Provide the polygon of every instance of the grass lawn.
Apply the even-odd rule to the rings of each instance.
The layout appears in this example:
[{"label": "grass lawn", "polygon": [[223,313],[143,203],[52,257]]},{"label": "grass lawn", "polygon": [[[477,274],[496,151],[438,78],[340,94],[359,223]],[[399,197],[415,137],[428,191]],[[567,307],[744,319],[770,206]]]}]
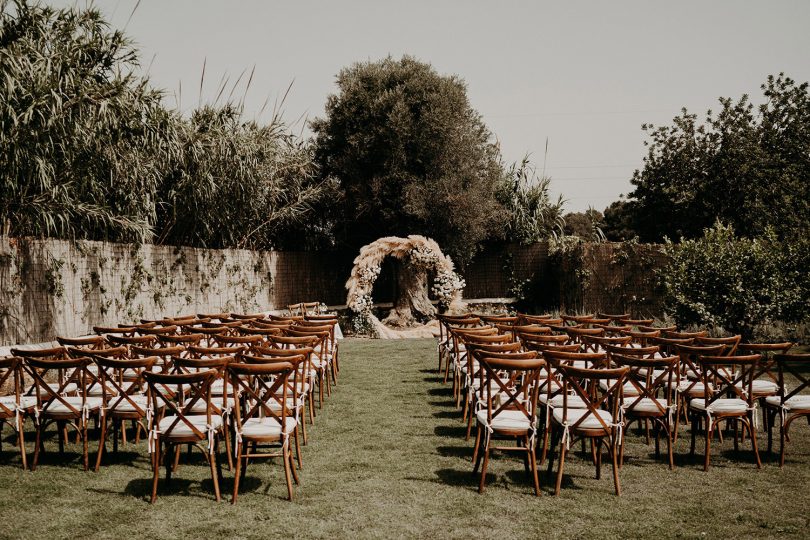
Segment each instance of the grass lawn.
[{"label": "grass lawn", "polygon": [[[200,456],[182,462],[170,486],[160,483],[157,504],[148,504],[151,474],[144,444],[128,447],[96,473],[82,471],[76,446],[62,461],[56,452],[48,454],[36,472],[21,471],[9,428],[4,431],[4,444],[0,459],[0,538],[152,537],[158,538],[293,537],[613,538],[656,537],[807,537],[809,527],[810,431],[804,423],[796,422],[785,469],[781,470],[763,450],[764,468],[758,471],[746,444],[736,455],[730,441],[715,445],[710,472],[702,472],[702,458],[688,459],[688,432],[683,430],[676,451],[677,468],[670,472],[635,433],[629,435],[625,465],[621,472],[623,495],[615,498],[609,466],[597,482],[591,463],[576,452],[567,460],[562,495],[551,496],[552,481],[542,477],[543,496],[535,498],[519,457],[497,457],[490,462],[488,487],[483,495],[477,494],[477,478],[471,474],[472,441],[464,441],[465,427],[452,401],[450,390],[437,376],[434,340],[390,341],[347,340],[341,344],[341,377],[337,388],[317,418],[304,451],[304,468],[294,502],[287,502],[282,465],[277,461],[250,464],[237,505],[214,502],[209,470]],[[229,494],[233,477],[226,469],[223,494]],[[55,451],[55,439],[46,444]]]}]

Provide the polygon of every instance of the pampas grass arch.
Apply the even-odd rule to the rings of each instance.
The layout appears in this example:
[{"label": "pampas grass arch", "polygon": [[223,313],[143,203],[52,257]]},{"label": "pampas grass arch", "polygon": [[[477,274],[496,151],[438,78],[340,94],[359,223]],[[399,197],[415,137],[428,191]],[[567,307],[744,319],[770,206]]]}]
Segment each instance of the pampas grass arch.
[{"label": "pampas grass arch", "polygon": [[375,282],[380,272],[381,265],[386,257],[391,256],[407,264],[415,265],[437,271],[433,286],[433,291],[442,307],[450,311],[455,311],[463,308],[461,292],[465,282],[454,272],[454,265],[450,257],[443,254],[438,244],[432,239],[419,235],[410,235],[406,238],[396,237],[387,237],[381,238],[361,248],[359,255],[355,258],[352,273],[346,284],[348,292],[347,305],[355,314],[370,317],[373,304],[371,293]]}]

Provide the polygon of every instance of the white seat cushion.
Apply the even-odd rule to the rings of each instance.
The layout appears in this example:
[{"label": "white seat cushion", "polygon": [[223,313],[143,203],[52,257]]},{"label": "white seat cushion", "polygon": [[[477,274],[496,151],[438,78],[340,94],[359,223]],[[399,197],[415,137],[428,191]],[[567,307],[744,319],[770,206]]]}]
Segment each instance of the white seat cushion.
[{"label": "white seat cushion", "polygon": [[[119,403],[117,403],[118,398],[117,397],[110,401],[110,409],[119,412],[135,412],[136,410],[133,404],[128,399],[124,399]],[[147,396],[138,394],[130,396],[129,399],[136,403],[144,412],[148,406],[148,400]]]},{"label": "white seat cushion", "polygon": [[705,391],[704,383],[700,382],[690,381],[682,381],[678,386],[678,390],[681,392],[687,392],[691,395],[704,395]]},{"label": "white seat cushion", "polygon": [[[43,411],[51,413],[72,413],[71,409],[61,401],[56,400],[49,403],[44,407]],[[96,397],[86,397],[85,401],[87,408],[91,411],[99,410],[102,405],[102,398]],[[63,397],[62,399],[77,410],[81,411],[82,405],[82,398],[78,396],[71,396],[67,397]]]},{"label": "white seat cushion", "polygon": [[[103,389],[101,384],[97,383],[94,383],[87,387],[86,391],[86,395],[90,396],[94,396],[98,397],[103,395],[102,391]],[[113,396],[118,394],[118,391],[111,385],[107,384],[107,396]]]},{"label": "white seat cushion", "polygon": [[[643,413],[661,413],[661,410],[656,406],[656,402],[649,398],[643,398],[637,402],[632,399],[625,400],[625,404],[628,405],[628,411]],[[663,408],[665,414],[667,410],[667,400],[663,398],[656,398],[657,403]]]},{"label": "white seat cushion", "polygon": [[[158,424],[158,430],[163,436],[184,437],[195,435],[192,429],[182,420],[178,421],[177,425],[171,428],[173,422],[178,418],[173,415],[164,417]],[[207,429],[206,424],[207,420],[205,415],[190,415],[184,417],[206,436]],[[211,425],[214,429],[218,429],[223,425],[223,421],[220,416],[212,414],[211,419]],[[167,434],[167,430],[171,427],[170,431]]]},{"label": "white seat cushion", "polygon": [[[580,396],[573,395],[568,395],[567,406],[572,409],[588,408]],[[553,408],[563,407],[564,396],[560,394],[552,397],[550,401],[550,406]],[[549,404],[548,394],[541,394],[538,401],[542,404]]]},{"label": "white seat cushion", "polygon": [[[524,413],[518,410],[505,410],[493,417],[491,426],[494,431],[527,431],[531,428],[531,423]],[[482,409],[476,415],[477,421],[482,425],[487,425],[487,409]]]},{"label": "white seat cushion", "polygon": [[[574,409],[568,408],[567,420],[568,426],[572,426],[584,416],[586,418],[576,427],[579,429],[587,429],[591,430],[604,429],[604,427],[599,421],[593,413],[586,409]],[[611,425],[613,421],[611,413],[598,408],[597,412],[607,425]],[[553,418],[557,423],[562,424],[563,418],[563,408],[556,408],[553,412]]]},{"label": "white seat cushion", "polygon": [[211,385],[210,390],[212,396],[222,396],[224,391],[225,385],[225,379],[220,378],[213,381]]},{"label": "white seat cushion", "polygon": [[[714,413],[745,413],[749,407],[744,400],[738,398],[720,398],[709,404],[709,412]],[[706,410],[704,399],[692,399],[689,403],[689,407],[696,410]]]},{"label": "white seat cushion", "polygon": [[[778,384],[773,381],[766,379],[756,379],[752,381],[752,392],[757,395],[761,396],[765,395],[778,393],[779,389]],[[738,388],[744,387],[747,392],[747,384],[738,383],[734,385]]]},{"label": "white seat cushion", "polygon": [[[623,396],[638,396],[639,392],[637,388],[631,383],[628,382],[623,384]],[[603,391],[607,392],[610,387],[616,383],[612,380],[610,381],[606,380],[600,380],[599,386]]]},{"label": "white seat cushion", "polygon": [[[810,410],[810,395],[796,395],[786,400],[785,406],[788,411],[805,410]],[[781,403],[781,398],[778,396],[770,396],[765,398],[766,404],[776,407],[780,407]]]},{"label": "white seat cushion", "polygon": [[[26,409],[37,406],[37,401],[36,396],[20,396],[20,404],[21,408]],[[16,408],[17,402],[15,396],[11,395],[12,396],[0,396],[0,402],[6,407],[12,409]]]},{"label": "white seat cushion", "polygon": [[[242,426],[241,433],[243,437],[255,437],[259,438],[272,437],[280,437],[282,432],[282,427],[277,419],[265,417],[266,418],[249,418]],[[288,434],[294,431],[297,425],[296,420],[288,417],[285,421],[285,432]]]}]

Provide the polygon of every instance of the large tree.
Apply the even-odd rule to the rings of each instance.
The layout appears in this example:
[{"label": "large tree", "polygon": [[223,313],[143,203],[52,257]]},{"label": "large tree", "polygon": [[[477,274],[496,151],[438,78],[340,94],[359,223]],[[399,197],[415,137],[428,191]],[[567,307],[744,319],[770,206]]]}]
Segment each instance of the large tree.
[{"label": "large tree", "polygon": [[733,226],[738,234],[749,237],[759,236],[771,225],[780,237],[805,234],[810,226],[810,96],[807,83],[799,84],[781,74],[777,77],[770,76],[762,86],[765,102],[756,108],[746,95],[735,101],[729,98],[720,98],[720,110],[716,115],[709,111],[703,123],[684,109],[671,126],[643,126],[650,138],[643,168],[635,173],[632,182],[635,187],[626,204],[613,207],[605,215],[608,230],[622,229],[629,222],[641,240],[658,241],[665,236],[695,238],[718,219]]},{"label": "large tree", "polygon": [[311,122],[316,139],[316,160],[323,176],[339,179],[341,196],[332,207],[337,241],[346,247],[357,248],[381,236],[419,234],[434,238],[459,263],[463,264],[471,258],[483,240],[502,233],[504,209],[495,196],[504,175],[498,149],[480,116],[470,105],[464,82],[457,77],[440,75],[430,65],[406,56],[399,60],[389,57],[382,60],[358,63],[342,70],[337,77],[338,93],[328,98],[325,117]]}]

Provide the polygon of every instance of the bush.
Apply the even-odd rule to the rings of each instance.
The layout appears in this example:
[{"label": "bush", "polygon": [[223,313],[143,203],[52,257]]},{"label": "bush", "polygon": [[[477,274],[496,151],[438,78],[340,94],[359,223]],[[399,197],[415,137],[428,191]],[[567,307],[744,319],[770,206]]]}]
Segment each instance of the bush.
[{"label": "bush", "polygon": [[759,328],[776,322],[799,323],[807,319],[810,314],[810,281],[807,270],[810,259],[810,242],[806,239],[791,241],[780,241],[770,229],[761,238],[737,238],[732,227],[723,225],[718,222],[698,239],[684,240],[677,244],[667,241],[665,249],[672,262],[660,272],[666,291],[666,306],[679,325],[707,325],[743,335],[744,339],[753,339]]}]

